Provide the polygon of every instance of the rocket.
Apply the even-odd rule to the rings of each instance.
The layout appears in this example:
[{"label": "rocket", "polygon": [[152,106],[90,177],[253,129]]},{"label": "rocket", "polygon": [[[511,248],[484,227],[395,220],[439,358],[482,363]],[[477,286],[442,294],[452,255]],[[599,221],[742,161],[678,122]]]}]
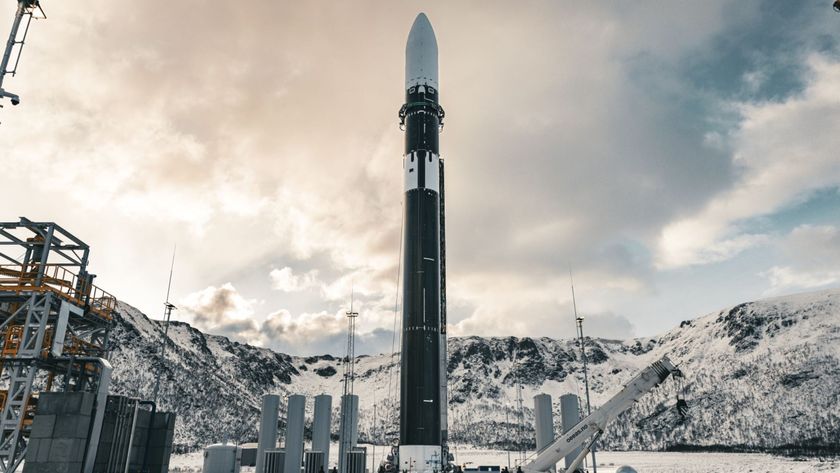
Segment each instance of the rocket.
[{"label": "rocket", "polygon": [[403,159],[404,176],[403,287],[399,469],[420,472],[442,471],[445,464],[447,433],[445,261],[443,161],[439,149],[439,135],[445,113],[439,103],[438,50],[435,35],[427,16],[421,12],[415,20],[409,34],[406,47],[405,80],[406,100],[399,113],[401,126],[405,132],[405,149]]}]

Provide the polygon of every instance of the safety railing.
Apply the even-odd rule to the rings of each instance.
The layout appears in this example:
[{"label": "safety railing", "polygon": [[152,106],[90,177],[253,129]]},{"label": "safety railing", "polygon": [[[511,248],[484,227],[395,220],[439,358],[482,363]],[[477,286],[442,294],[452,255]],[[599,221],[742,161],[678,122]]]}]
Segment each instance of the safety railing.
[{"label": "safety railing", "polygon": [[41,292],[50,291],[72,302],[80,307],[86,307],[92,314],[111,321],[112,313],[116,307],[116,298],[102,289],[79,278],[78,275],[68,270],[63,266],[50,264],[42,265],[37,263],[25,265],[0,265],[0,291],[4,291],[21,293],[26,292]]}]

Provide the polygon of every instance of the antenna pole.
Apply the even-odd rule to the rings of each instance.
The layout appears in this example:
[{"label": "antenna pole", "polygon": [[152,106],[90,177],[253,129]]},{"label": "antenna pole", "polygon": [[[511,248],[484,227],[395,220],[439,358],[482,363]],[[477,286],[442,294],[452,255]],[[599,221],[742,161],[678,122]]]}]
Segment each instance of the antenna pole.
[{"label": "antenna pole", "polygon": [[519,464],[520,466],[524,464],[526,455],[524,424],[525,423],[524,416],[524,411],[522,393],[523,386],[520,380],[517,380],[517,400],[518,404],[519,430],[518,440],[519,446]]},{"label": "antenna pole", "polygon": [[165,357],[166,341],[168,337],[168,331],[172,310],[178,308],[169,302],[171,290],[171,286],[174,270],[175,255],[176,253],[177,245],[174,245],[167,288],[164,317],[164,332],[161,341],[159,351],[161,354],[161,364],[159,365],[157,370],[153,392],[153,401],[156,405],[159,391],[161,372],[166,359]]},{"label": "antenna pole", "polygon": [[344,395],[353,394],[353,386],[355,375],[355,333],[356,319],[359,314],[353,309],[354,303],[354,291],[351,284],[351,299],[350,310],[346,314],[348,321],[347,363],[345,366],[345,378]]},{"label": "antenna pole", "polygon": [[166,297],[166,303],[169,303],[169,301],[171,290],[171,286],[174,269],[175,256],[177,247],[177,245],[173,245],[173,252],[172,256],[169,276]]},{"label": "antenna pole", "polygon": [[[511,448],[510,441],[506,442],[507,458],[507,463],[508,471],[510,471],[511,465],[511,451],[510,453]],[[505,418],[506,416],[505,422],[508,433],[510,429],[508,406],[505,406]],[[507,436],[510,438],[510,435]]]},{"label": "antenna pole", "polygon": [[353,405],[348,395],[352,396],[354,392],[355,364],[355,329],[356,319],[359,314],[354,309],[354,290],[351,282],[351,299],[350,310],[345,313],[348,321],[347,358],[345,363],[344,384],[344,395],[342,399],[340,430],[339,470],[343,472],[347,472],[346,460],[342,458],[344,453],[349,451],[354,446],[349,434],[351,430],[350,422],[352,418],[350,406]]},{"label": "antenna pole", "polygon": [[[587,415],[591,415],[590,391],[589,389],[588,376],[587,359],[585,351],[585,341],[583,331],[583,317],[578,315],[574,287],[573,277],[571,269],[569,271],[570,279],[570,283],[573,302],[573,307],[578,335],[578,340],[581,352],[581,357],[583,365],[586,400]],[[597,465],[595,459],[595,449],[594,442],[591,449],[593,466],[593,473],[597,473]]]},{"label": "antenna pole", "polygon": [[569,268],[570,281],[571,291],[573,302],[573,309],[575,318],[577,321],[578,317],[576,303],[576,299],[575,294],[573,278],[572,270],[570,269]]}]

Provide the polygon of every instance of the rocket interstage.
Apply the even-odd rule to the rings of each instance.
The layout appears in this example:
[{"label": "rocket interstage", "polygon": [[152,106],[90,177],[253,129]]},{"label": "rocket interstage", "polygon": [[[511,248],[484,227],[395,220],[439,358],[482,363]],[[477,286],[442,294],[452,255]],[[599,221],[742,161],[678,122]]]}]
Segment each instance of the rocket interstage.
[{"label": "rocket interstage", "polygon": [[405,129],[405,152],[403,158],[405,194],[404,208],[403,299],[399,470],[441,471],[444,462],[442,447],[446,440],[446,398],[445,269],[443,241],[443,166],[439,150],[439,133],[444,114],[439,102],[438,77],[438,52],[435,34],[427,17],[421,13],[416,19],[409,34],[406,49],[406,102],[400,111],[401,126]]}]

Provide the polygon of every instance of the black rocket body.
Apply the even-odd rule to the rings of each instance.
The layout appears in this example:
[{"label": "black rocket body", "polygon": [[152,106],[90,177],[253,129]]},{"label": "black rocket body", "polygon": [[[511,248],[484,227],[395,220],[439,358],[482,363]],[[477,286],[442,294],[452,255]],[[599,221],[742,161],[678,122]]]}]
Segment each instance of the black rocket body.
[{"label": "black rocket body", "polygon": [[432,26],[424,14],[420,14],[413,24],[406,47],[406,102],[400,112],[401,122],[405,130],[405,150],[403,158],[405,193],[404,197],[403,304],[400,427],[400,468],[416,471],[440,471],[441,446],[446,440],[445,324],[443,240],[442,183],[443,164],[440,158],[439,134],[444,112],[439,104],[437,46]]}]

